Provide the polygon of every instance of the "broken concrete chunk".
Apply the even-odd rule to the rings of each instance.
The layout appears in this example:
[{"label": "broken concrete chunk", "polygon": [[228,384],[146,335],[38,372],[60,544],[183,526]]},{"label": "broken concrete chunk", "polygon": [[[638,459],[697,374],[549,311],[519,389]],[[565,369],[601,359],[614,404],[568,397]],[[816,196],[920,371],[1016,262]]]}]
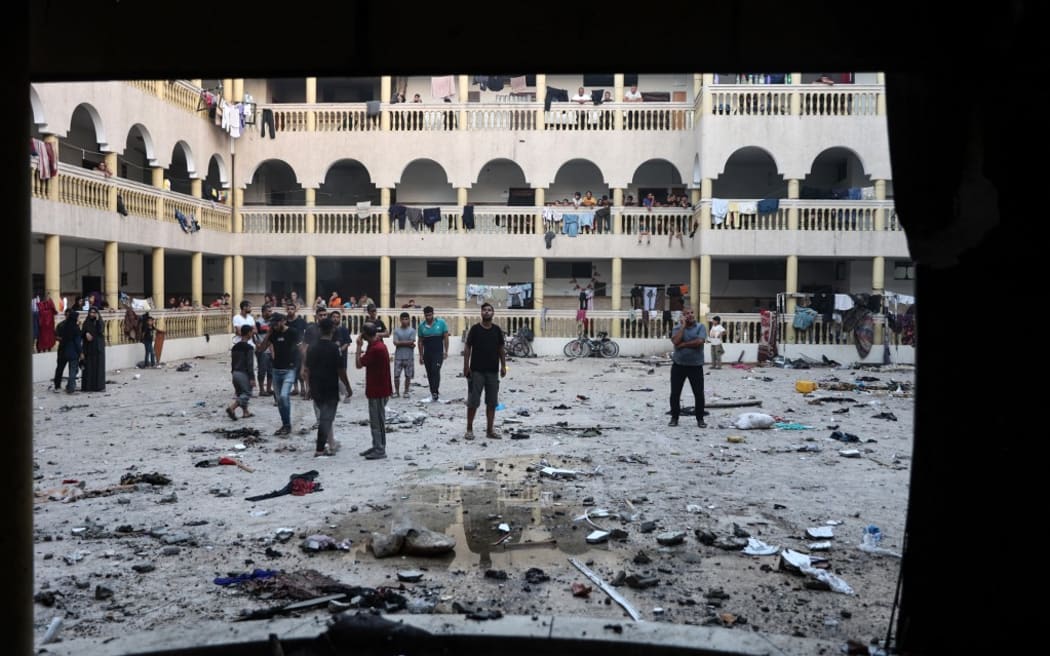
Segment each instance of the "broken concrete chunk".
[{"label": "broken concrete chunk", "polygon": [[406,582],[415,583],[421,581],[425,573],[420,570],[399,570],[397,573],[397,577],[400,582]]},{"label": "broken concrete chunk", "polygon": [[656,537],[658,543],[665,546],[671,546],[683,543],[686,535],[684,531],[669,531],[658,534]]},{"label": "broken concrete chunk", "polygon": [[610,531],[602,530],[595,530],[586,536],[586,542],[592,544],[598,544],[606,542],[609,539]]},{"label": "broken concrete chunk", "polygon": [[823,526],[819,527],[815,527],[807,528],[806,533],[807,537],[814,539],[829,539],[834,537],[833,528],[829,526]]},{"label": "broken concrete chunk", "polygon": [[456,545],[455,539],[447,535],[423,528],[413,528],[406,531],[402,548],[404,552],[410,555],[427,556],[432,556],[444,554],[453,551]]},{"label": "broken concrete chunk", "polygon": [[383,558],[397,555],[401,550],[404,540],[404,536],[400,534],[388,534],[373,532],[371,538],[369,545],[376,558]]}]

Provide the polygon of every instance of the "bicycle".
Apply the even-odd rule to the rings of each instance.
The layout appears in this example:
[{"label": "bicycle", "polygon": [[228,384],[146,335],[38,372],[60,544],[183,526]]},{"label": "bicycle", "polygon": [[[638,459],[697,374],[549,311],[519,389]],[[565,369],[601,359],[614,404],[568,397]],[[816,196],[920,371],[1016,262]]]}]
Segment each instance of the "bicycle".
[{"label": "bicycle", "polygon": [[522,326],[512,338],[507,343],[507,350],[513,357],[532,357],[534,353],[531,342],[534,340],[534,332],[526,326]]},{"label": "bicycle", "polygon": [[579,337],[567,343],[563,349],[563,353],[570,358],[597,356],[608,358],[618,357],[619,347],[617,343],[608,338],[608,332],[599,332],[596,338],[590,338],[583,334]]}]

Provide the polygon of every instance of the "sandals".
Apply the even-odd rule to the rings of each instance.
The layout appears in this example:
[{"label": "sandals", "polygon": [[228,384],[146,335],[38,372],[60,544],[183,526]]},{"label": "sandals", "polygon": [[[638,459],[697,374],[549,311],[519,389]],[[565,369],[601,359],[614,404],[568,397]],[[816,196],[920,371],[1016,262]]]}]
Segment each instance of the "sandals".
[{"label": "sandals", "polygon": [[231,420],[236,420],[237,418],[236,414],[234,410],[234,409],[227,407],[226,409],[226,413]]}]

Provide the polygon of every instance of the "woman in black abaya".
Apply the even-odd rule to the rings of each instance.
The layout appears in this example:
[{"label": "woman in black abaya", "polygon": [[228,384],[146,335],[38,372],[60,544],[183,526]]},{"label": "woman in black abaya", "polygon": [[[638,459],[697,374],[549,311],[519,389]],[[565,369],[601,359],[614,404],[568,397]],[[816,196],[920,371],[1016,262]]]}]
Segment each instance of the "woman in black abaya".
[{"label": "woman in black abaya", "polygon": [[83,351],[82,391],[105,391],[105,344],[104,325],[97,307],[93,306],[89,309],[88,314],[81,327]]}]

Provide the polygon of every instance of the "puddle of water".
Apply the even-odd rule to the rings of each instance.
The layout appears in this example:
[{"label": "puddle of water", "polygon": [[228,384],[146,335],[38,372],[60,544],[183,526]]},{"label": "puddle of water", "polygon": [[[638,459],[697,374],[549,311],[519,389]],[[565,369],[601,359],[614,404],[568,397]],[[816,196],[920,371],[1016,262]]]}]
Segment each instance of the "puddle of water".
[{"label": "puddle of water", "polygon": [[[582,507],[577,501],[577,489],[572,480],[552,480],[526,470],[539,459],[535,457],[506,457],[480,460],[476,470],[461,472],[467,480],[441,484],[408,482],[394,491],[388,510],[349,514],[333,532],[333,536],[350,537],[356,545],[345,558],[367,562],[376,560],[366,546],[368,532],[388,532],[400,526],[414,524],[451,536],[457,541],[454,553],[442,558],[404,558],[397,561],[407,566],[447,567],[450,571],[480,568],[547,568],[564,565],[568,557],[585,556],[599,565],[620,563],[622,555],[611,552],[607,545],[587,544],[584,537],[594,529],[585,522],[573,522],[573,517],[582,513]],[[579,460],[562,458],[549,463],[555,467],[589,471],[593,467]],[[511,538],[497,544],[505,534],[497,528],[502,522],[511,526]],[[604,527],[609,528],[620,525],[617,520],[595,520]]]}]

